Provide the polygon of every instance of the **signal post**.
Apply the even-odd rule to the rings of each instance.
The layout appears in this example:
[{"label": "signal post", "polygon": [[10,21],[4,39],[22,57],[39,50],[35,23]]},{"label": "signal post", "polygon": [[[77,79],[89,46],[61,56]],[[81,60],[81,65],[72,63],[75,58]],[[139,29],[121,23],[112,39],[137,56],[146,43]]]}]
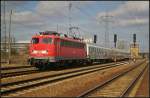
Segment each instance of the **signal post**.
[{"label": "signal post", "polygon": [[136,43],[136,34],[133,34],[133,42],[134,43],[130,44],[130,51],[131,61],[132,59],[135,63],[136,59],[140,58],[139,57],[139,44]]},{"label": "signal post", "polygon": [[130,51],[131,59],[134,61],[136,61],[137,58],[138,60],[139,56],[139,45],[137,44],[131,44],[130,47]]},{"label": "signal post", "polygon": [[[117,37],[117,34],[114,34],[114,46],[116,50]],[[116,54],[114,58],[115,64],[117,59],[116,56]]]}]

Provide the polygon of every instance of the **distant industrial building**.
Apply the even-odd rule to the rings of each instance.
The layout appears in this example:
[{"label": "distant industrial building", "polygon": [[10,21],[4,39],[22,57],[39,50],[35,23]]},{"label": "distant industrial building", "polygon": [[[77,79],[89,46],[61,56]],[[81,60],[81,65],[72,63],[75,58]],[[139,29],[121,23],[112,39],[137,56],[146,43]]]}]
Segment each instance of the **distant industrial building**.
[{"label": "distant industrial building", "polygon": [[[30,41],[17,41],[19,42],[11,43],[11,49],[15,49],[17,52],[22,52],[26,50],[28,50]],[[8,43],[1,42],[1,52],[2,52],[6,49],[6,52],[8,52]],[[7,48],[5,48],[5,47],[6,47]]]}]

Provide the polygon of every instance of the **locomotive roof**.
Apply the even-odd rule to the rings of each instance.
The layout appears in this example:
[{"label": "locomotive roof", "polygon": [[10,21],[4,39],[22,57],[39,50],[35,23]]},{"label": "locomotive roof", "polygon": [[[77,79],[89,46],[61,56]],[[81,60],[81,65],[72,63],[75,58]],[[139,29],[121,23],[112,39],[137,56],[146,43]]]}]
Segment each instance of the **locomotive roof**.
[{"label": "locomotive roof", "polygon": [[83,41],[76,39],[75,39],[68,37],[59,37],[60,39],[70,41],[82,43],[85,43]]},{"label": "locomotive roof", "polygon": [[48,37],[55,38],[59,38],[63,40],[71,41],[75,42],[84,43],[86,43],[78,39],[73,39],[75,38],[61,36],[55,35],[35,35],[31,38],[41,38]]}]

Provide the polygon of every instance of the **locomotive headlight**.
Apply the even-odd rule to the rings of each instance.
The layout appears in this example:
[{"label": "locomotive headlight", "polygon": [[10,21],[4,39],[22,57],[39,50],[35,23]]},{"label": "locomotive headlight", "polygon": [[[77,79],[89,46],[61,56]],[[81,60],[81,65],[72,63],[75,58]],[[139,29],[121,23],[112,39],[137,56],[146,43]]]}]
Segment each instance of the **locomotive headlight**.
[{"label": "locomotive headlight", "polygon": [[34,50],[31,52],[34,54],[38,53],[38,51]]},{"label": "locomotive headlight", "polygon": [[42,50],[41,53],[43,54],[47,54],[49,52],[46,50]]}]

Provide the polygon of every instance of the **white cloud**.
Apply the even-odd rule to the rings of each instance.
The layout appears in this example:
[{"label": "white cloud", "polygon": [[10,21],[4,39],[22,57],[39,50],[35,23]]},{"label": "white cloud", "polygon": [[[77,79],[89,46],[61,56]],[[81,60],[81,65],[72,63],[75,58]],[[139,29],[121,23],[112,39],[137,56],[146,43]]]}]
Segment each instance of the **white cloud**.
[{"label": "white cloud", "polygon": [[[10,10],[12,7],[13,6],[14,11],[13,9],[12,19],[12,28],[14,31],[15,32],[20,32],[21,30],[25,30],[26,32],[30,32],[48,30],[57,30],[57,24],[59,24],[59,31],[61,32],[65,32],[65,34],[68,30],[68,18],[69,18],[68,14],[69,10],[68,12],[69,3],[72,2],[72,16],[78,13],[80,11],[74,7],[76,6],[80,7],[93,3],[90,1],[84,1],[86,2],[80,1],[69,1],[71,2],[65,1],[43,1],[37,2],[37,4],[34,8],[33,6],[33,10],[29,10],[25,9],[21,10],[18,10],[19,7],[24,6],[28,7],[28,5],[24,5],[24,3],[31,3],[29,2],[19,2],[15,1],[13,2],[7,2],[7,5],[11,5],[10,6],[6,6],[10,8],[8,11],[7,9],[6,15],[7,29],[9,26],[9,20]],[[1,20],[4,18],[2,14],[1,16]],[[4,22],[2,21],[1,21],[1,23]],[[1,28],[3,29],[2,25]]]},{"label": "white cloud", "polygon": [[[69,11],[68,12],[69,3],[71,2],[72,4],[72,13],[76,14],[79,10],[74,8],[76,6],[83,6],[92,3],[92,1],[73,1],[67,2],[69,1],[39,1],[35,7],[34,9],[36,10],[32,11],[26,10],[22,11],[18,11],[14,12],[13,11],[12,20],[13,25],[17,25],[17,26],[22,24],[26,26],[30,26],[35,27],[37,26],[41,28],[44,28],[49,26],[54,27],[58,22],[62,24],[64,23],[65,25],[69,23],[66,23],[66,21],[68,22],[69,15],[68,17]],[[8,2],[8,4],[13,5],[21,5],[24,3],[22,2]],[[6,18],[7,24],[9,21],[9,17],[10,11],[6,13]],[[3,16],[1,16],[2,21],[3,20]]]},{"label": "white cloud", "polygon": [[[149,8],[149,2],[145,1],[127,1],[129,2],[125,2],[125,4],[123,4],[118,7],[114,10],[113,10],[107,14],[113,16],[115,21],[116,21],[115,25],[118,26],[135,26],[139,24],[148,24],[149,20],[148,16]],[[96,18],[99,20],[101,20],[101,17],[105,15],[107,13],[103,12],[101,12],[97,14]]]},{"label": "white cloud", "polygon": [[24,5],[28,3],[28,1],[5,1],[6,5],[7,5],[11,6],[9,5],[13,6],[13,5],[15,6],[18,5],[16,6],[20,5],[18,6]]},{"label": "white cloud", "polygon": [[[13,25],[18,25],[22,24],[31,26],[32,25],[38,26],[43,24],[43,18],[37,14],[30,11],[24,11],[22,12],[13,12],[11,18],[12,16],[12,21]],[[10,14],[8,11],[5,16],[6,22],[7,23],[9,23],[10,19]],[[4,16],[2,14],[1,16],[1,20],[3,21],[4,20]]]},{"label": "white cloud", "polygon": [[67,7],[69,4],[69,2],[65,1],[40,1],[37,6],[36,9],[38,14],[39,13],[41,15],[52,16],[61,15],[65,14],[68,9],[68,7]]},{"label": "white cloud", "polygon": [[119,20],[119,23],[117,23],[117,27],[118,25],[125,26],[130,26],[133,25],[131,26],[135,25],[139,25],[137,24],[143,25],[144,24],[148,24],[148,21],[150,20],[146,19],[140,19],[134,18],[136,19],[129,19]]},{"label": "white cloud", "polygon": [[40,1],[37,6],[36,9],[37,13],[41,14],[40,15],[52,17],[53,16],[58,17],[58,16],[62,17],[60,16],[64,16],[68,17],[69,11],[69,6],[70,2],[72,4],[71,9],[72,7],[72,11],[70,12],[77,13],[78,11],[78,10],[73,8],[76,6],[78,6],[78,7],[90,4],[94,1]]},{"label": "white cloud", "polygon": [[38,15],[37,14],[30,11],[23,11],[25,12],[21,12],[17,13],[17,12],[13,14],[13,22],[17,24],[18,22],[18,24],[21,23],[29,25],[33,25],[38,26],[43,24],[42,20],[43,22],[43,18],[42,18]]}]

